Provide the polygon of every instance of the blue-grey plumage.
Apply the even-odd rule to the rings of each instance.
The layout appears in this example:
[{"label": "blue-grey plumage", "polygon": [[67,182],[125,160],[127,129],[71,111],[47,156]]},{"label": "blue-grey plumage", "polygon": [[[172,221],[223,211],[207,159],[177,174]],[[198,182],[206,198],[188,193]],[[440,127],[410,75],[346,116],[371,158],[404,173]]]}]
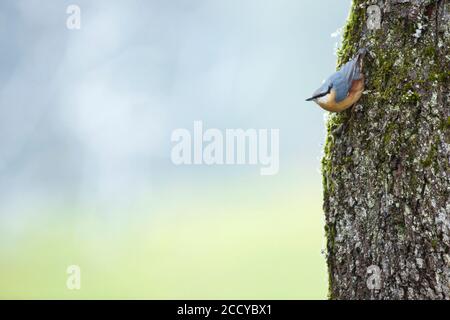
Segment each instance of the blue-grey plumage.
[{"label": "blue-grey plumage", "polygon": [[309,101],[315,101],[320,106],[326,110],[334,112],[339,112],[344,110],[351,106],[359,100],[364,90],[363,59],[368,50],[364,49],[360,49],[354,58],[341,67],[341,68],[327,79],[318,90],[316,90],[312,97],[306,100]]}]

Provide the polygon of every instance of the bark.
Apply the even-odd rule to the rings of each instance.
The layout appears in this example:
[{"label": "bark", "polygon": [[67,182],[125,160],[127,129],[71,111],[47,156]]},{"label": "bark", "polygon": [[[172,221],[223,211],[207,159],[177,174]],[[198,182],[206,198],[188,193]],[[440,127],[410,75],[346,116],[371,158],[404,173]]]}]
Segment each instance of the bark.
[{"label": "bark", "polygon": [[[327,244],[327,260],[329,272],[329,294],[331,299],[450,299],[450,165],[450,114],[449,107],[450,91],[450,0],[354,0],[344,34],[343,43],[338,55],[338,65],[346,62],[363,46],[370,52],[365,61],[366,91],[355,107],[344,112],[330,115],[327,124],[328,133],[322,162]],[[376,4],[381,10],[381,29],[369,30],[367,23],[367,7]],[[378,274],[381,282],[379,286],[373,281]]]}]

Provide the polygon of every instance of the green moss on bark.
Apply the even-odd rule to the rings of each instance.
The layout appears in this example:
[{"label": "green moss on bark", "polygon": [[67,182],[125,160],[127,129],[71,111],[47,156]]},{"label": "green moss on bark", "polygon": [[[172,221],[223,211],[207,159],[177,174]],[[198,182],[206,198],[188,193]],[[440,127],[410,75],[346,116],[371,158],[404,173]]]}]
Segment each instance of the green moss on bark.
[{"label": "green moss on bark", "polygon": [[[448,23],[442,27],[438,23],[438,13],[442,16],[443,1],[412,2],[391,5],[388,11],[382,4],[383,21],[381,30],[366,30],[366,9],[374,1],[354,0],[344,32],[343,44],[338,53],[338,66],[348,61],[361,47],[370,50],[365,60],[366,89],[361,99],[354,108],[329,116],[324,154],[322,161],[324,206],[326,216],[327,260],[329,268],[330,298],[334,299],[371,296],[365,283],[367,266],[373,264],[385,267],[387,276],[385,286],[379,296],[385,298],[450,297],[450,289],[443,291],[446,284],[450,288],[450,273],[442,269],[442,256],[432,255],[436,262],[430,278],[422,279],[418,269],[424,268],[424,256],[430,252],[450,252],[449,217],[448,208],[449,162],[450,120],[448,102],[449,97],[450,43]],[[404,290],[418,282],[418,292]],[[448,283],[439,279],[445,273],[448,277]]]}]

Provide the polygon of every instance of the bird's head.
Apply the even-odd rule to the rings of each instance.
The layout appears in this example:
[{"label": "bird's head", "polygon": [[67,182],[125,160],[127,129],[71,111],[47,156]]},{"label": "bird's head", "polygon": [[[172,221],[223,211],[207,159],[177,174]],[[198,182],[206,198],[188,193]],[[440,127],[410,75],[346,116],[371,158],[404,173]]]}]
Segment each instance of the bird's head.
[{"label": "bird's head", "polygon": [[322,84],[322,86],[313,93],[312,97],[311,97],[305,100],[308,101],[314,101],[317,103],[322,97],[322,99],[329,95],[331,92],[331,90],[333,87],[332,83],[330,81],[326,81],[326,82]]}]

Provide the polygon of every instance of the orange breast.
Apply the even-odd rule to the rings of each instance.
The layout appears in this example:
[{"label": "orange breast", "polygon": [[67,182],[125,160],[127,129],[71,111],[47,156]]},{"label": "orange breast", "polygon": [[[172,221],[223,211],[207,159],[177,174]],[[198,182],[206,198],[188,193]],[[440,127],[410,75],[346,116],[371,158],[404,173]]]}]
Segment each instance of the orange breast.
[{"label": "orange breast", "polygon": [[333,88],[330,93],[326,98],[328,99],[318,100],[318,104],[324,109],[331,112],[340,112],[348,108],[354,104],[360,99],[362,94],[364,90],[364,78],[359,80],[353,81],[352,86],[346,98],[340,102],[336,102],[336,92]]}]

